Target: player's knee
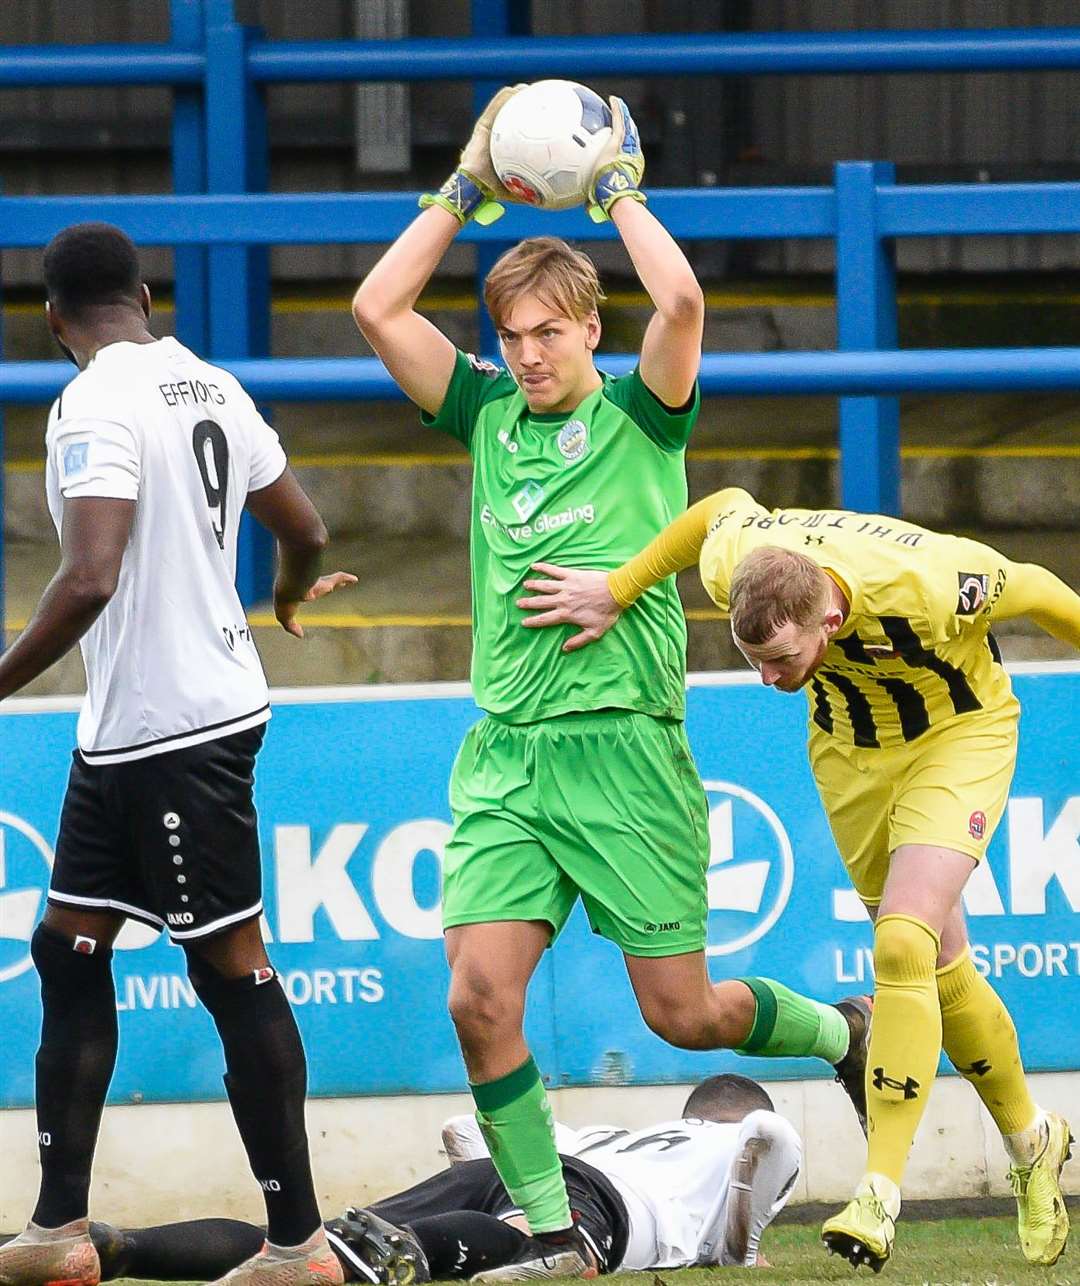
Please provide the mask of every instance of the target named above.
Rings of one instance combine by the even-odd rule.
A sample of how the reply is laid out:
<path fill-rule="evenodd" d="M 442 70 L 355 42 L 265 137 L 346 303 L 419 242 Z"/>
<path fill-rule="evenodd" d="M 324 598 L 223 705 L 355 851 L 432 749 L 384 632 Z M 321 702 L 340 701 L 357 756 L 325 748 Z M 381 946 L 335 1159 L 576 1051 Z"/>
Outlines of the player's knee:
<path fill-rule="evenodd" d="M 84 937 L 73 937 L 40 922 L 31 936 L 30 953 L 44 988 L 70 987 L 80 989 L 103 984 L 111 987 L 111 969 L 112 951 L 109 946 L 102 946 L 92 939 Z"/>
<path fill-rule="evenodd" d="M 302 1095 L 306 1080 L 306 1060 L 293 1012 L 275 970 L 268 965 L 239 978 L 226 977 L 204 959 L 189 954 L 188 975 L 196 994 L 213 1019 L 225 1051 L 228 1074 L 225 1080 L 231 1096 L 237 1082 L 272 1084 L 277 1091 L 294 1090 Z"/>
<path fill-rule="evenodd" d="M 875 923 L 874 942 L 874 959 L 875 975 L 878 982 L 901 984 L 933 977 L 939 949 L 939 938 L 930 926 L 917 918 L 899 914 L 889 914 L 879 917 Z"/>
<path fill-rule="evenodd" d="M 232 977 L 221 972 L 206 959 L 191 952 L 187 953 L 188 977 L 199 1000 L 219 1025 L 223 1019 L 236 1017 L 243 1021 L 256 1013 L 267 1017 L 266 1012 L 289 1007 L 275 969 L 269 966 L 249 972 L 240 977 Z"/>
<path fill-rule="evenodd" d="M 508 988 L 485 971 L 471 964 L 459 963 L 453 970 L 448 1002 L 450 1015 L 461 1039 L 482 1040 L 520 1031 L 524 1016 L 524 995 L 515 988 Z"/>
<path fill-rule="evenodd" d="M 642 1016 L 651 1030 L 668 1043 L 678 1048 L 695 1049 L 711 1048 L 713 1044 L 708 1035 L 702 1010 L 696 1006 L 692 1006 L 673 996 L 653 996 L 640 999 Z"/>

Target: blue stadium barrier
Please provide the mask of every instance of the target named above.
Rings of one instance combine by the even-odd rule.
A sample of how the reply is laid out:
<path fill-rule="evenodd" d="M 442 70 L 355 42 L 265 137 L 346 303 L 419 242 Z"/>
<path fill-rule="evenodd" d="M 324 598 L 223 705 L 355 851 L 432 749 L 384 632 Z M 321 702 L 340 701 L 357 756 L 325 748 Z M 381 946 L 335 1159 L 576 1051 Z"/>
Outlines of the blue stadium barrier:
<path fill-rule="evenodd" d="M 482 79 L 503 82 L 515 76 L 618 75 L 622 76 L 891 73 L 1071 69 L 1080 66 L 1080 30 L 1074 27 L 1026 29 L 933 30 L 796 33 L 727 33 L 647 36 L 619 35 L 556 37 L 509 36 L 368 41 L 252 41 L 246 59 L 252 80 L 263 83 L 368 80 Z M 18 46 L 0 49 L 0 88 L 38 87 L 46 85 L 198 84 L 205 74 L 205 54 L 178 48 L 175 40 L 169 45 Z M 199 0 L 172 0 L 174 31 L 179 11 L 199 9 Z M 210 2 L 219 22 L 231 22 L 231 4 Z M 483 0 L 486 10 L 503 8 L 502 0 Z"/>
<path fill-rule="evenodd" d="M 275 244 L 391 241 L 415 212 L 416 194 L 265 194 L 268 150 L 261 86 L 278 81 L 472 79 L 482 97 L 494 82 L 552 75 L 605 76 L 1018 70 L 1080 68 L 1080 28 L 533 38 L 521 34 L 523 8 L 513 0 L 470 0 L 475 39 L 313 42 L 270 42 L 236 22 L 232 0 L 170 0 L 172 41 L 164 45 L 0 48 L 0 88 L 63 85 L 161 84 L 174 88 L 173 197 L 0 197 L 0 246 L 40 246 L 70 222 L 94 217 L 118 223 L 139 243 L 176 246 L 178 335 L 205 355 L 236 370 L 261 399 L 396 396 L 377 362 L 268 359 L 268 247 Z M 1080 184 L 896 185 L 888 162 L 838 164 L 833 187 L 717 190 L 655 190 L 652 206 L 676 236 L 687 239 L 822 237 L 836 241 L 838 353 L 705 356 L 702 384 L 708 393 L 820 393 L 840 396 L 841 499 L 847 507 L 892 512 L 899 509 L 899 391 L 1074 387 L 1080 383 L 1080 350 L 896 352 L 896 288 L 892 242 L 896 237 L 1080 231 Z M 0 402 L 49 398 L 69 372 L 61 364 L 0 362 Z M 476 241 L 482 266 L 501 244 L 553 227 L 551 216 L 514 208 L 494 228 L 467 227 L 462 239 Z M 269 564 L 253 524 L 243 534 L 238 583 L 246 603 L 266 593 Z M 559 216 L 558 231 L 583 241 L 614 236 L 576 211 Z M 630 358 L 614 354 L 604 364 L 619 370 Z"/>
<path fill-rule="evenodd" d="M 506 81 L 538 79 L 547 76 L 607 76 L 808 74 L 985 71 L 1075 68 L 1080 65 L 1080 29 L 1067 28 L 801 33 L 702 33 L 682 35 L 405 39 L 393 41 L 295 42 L 254 42 L 248 63 L 254 79 L 266 82 L 288 81 L 474 79 Z"/>
<path fill-rule="evenodd" d="M 921 392 L 944 393 L 1066 389 L 1080 385 L 1080 347 L 1014 349 L 931 350 L 704 354 L 700 379 L 703 395 L 764 396 L 844 396 L 860 398 L 893 395 L 916 388 Z M 374 358 L 299 359 L 295 358 L 223 359 L 220 364 L 234 374 L 258 401 L 360 401 L 405 400 L 402 393 L 380 361 Z M 72 375 L 69 363 L 29 361 L 0 365 L 0 393 L 7 404 L 37 404 L 52 400 Z M 637 354 L 603 354 L 602 369 L 616 375 L 628 372 L 637 360 Z"/>

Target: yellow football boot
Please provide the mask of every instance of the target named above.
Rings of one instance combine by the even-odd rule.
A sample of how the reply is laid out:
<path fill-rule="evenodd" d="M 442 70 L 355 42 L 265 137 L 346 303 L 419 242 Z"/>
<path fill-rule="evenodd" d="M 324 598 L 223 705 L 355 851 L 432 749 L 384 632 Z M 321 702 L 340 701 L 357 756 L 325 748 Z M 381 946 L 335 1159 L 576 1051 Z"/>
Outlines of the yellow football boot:
<path fill-rule="evenodd" d="M 884 1180 L 877 1182 L 878 1176 L 868 1175 L 861 1181 L 851 1202 L 840 1212 L 826 1221 L 822 1228 L 822 1240 L 830 1252 L 843 1255 L 856 1269 L 865 1264 L 879 1274 L 892 1253 L 899 1202 L 895 1187 Z M 886 1184 L 893 1192 L 887 1193 Z"/>
<path fill-rule="evenodd" d="M 1061 1170 L 1070 1155 L 1073 1139 L 1067 1121 L 1052 1113 L 1046 1113 L 1048 1138 L 1043 1150 L 1030 1166 L 1011 1165 L 1007 1177 L 1017 1202 L 1019 1239 L 1024 1256 L 1029 1263 L 1048 1266 L 1055 1263 L 1064 1251 L 1069 1231 L 1069 1218 L 1060 1185 Z"/>

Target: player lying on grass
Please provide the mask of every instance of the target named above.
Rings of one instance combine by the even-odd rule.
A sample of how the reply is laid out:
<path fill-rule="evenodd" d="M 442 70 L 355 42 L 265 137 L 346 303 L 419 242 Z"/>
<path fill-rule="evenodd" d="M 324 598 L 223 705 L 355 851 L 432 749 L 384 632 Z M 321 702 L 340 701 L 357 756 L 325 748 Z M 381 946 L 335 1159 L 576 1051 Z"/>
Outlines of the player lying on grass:
<path fill-rule="evenodd" d="M 686 506 L 685 446 L 697 415 L 704 304 L 700 287 L 680 247 L 648 209 L 640 185 L 644 164 L 634 123 L 622 100 L 612 99 L 616 131 L 592 178 L 590 204 L 610 218 L 654 307 L 634 370 L 614 379 L 597 369 L 600 287 L 593 262 L 555 237 L 528 239 L 502 255 L 487 277 L 483 297 L 497 329 L 505 370 L 465 354 L 415 309 L 418 298 L 464 225 L 489 199 L 512 200 L 495 177 L 488 152 L 489 123 L 513 90 L 505 89 L 482 114 L 454 175 L 376 264 L 356 292 L 352 311 L 362 332 L 428 425 L 466 444 L 474 461 L 471 536 L 474 695 L 485 716 L 466 734 L 449 783 L 454 829 L 444 854 L 442 908 L 451 978 L 449 1005 L 479 1113 L 504 1183 L 538 1235 L 564 1251 L 564 1273 L 583 1271 L 588 1251 L 572 1225 L 541 1075 L 522 1034 L 527 987 L 537 965 L 580 897 L 594 930 L 620 948 L 644 1021 L 662 1038 L 679 1047 L 826 1059 L 861 1107 L 867 1009 L 858 1002 L 822 1005 L 766 978 L 712 981 L 705 962 L 709 810 L 685 735 L 685 620 L 673 584 L 644 593 L 634 623 L 603 656 L 562 657 L 557 639 L 520 630 L 512 601 L 536 559 L 616 566 Z"/>
<path fill-rule="evenodd" d="M 722 1075 L 705 1080 L 688 1098 L 681 1118 L 633 1131 L 605 1125 L 574 1131 L 558 1126 L 562 1168 L 576 1222 L 590 1253 L 589 1274 L 711 1264 L 754 1265 L 762 1233 L 788 1199 L 801 1168 L 801 1144 L 795 1129 L 775 1112 L 764 1088 L 742 1076 Z M 484 1281 L 518 1280 L 527 1275 L 519 1262 L 530 1242 L 519 1207 L 508 1195 L 489 1158 L 474 1118 L 448 1120 L 442 1133 L 452 1167 L 365 1210 L 352 1210 L 325 1226 L 347 1278 L 404 1286 L 412 1280 L 477 1277 Z M 161 1227 L 120 1231 L 99 1223 L 91 1228 L 101 1259 L 103 1280 L 128 1277 L 162 1280 L 194 1280 L 216 1277 L 258 1250 L 265 1233 L 252 1225 L 228 1220 L 201 1220 Z M 547 1249 L 535 1245 L 530 1276 L 551 1276 Z"/>
<path fill-rule="evenodd" d="M 582 629 L 561 644 L 570 652 L 615 630 L 632 627 L 638 596 L 680 569 L 699 563 L 702 582 L 717 606 L 729 614 L 735 642 L 765 683 L 783 692 L 808 692 L 810 765 L 842 859 L 873 920 L 876 987 L 866 1078 L 869 1136 L 866 1172 L 851 1203 L 822 1227 L 828 1248 L 880 1270 L 891 1253 L 902 1175 L 943 1047 L 959 1073 L 971 1082 L 1003 1135 L 1018 1212 L 1022 1252 L 1031 1263 L 1053 1264 L 1063 1250 L 1070 1226 L 1058 1179 L 1071 1143 L 1068 1123 L 1034 1104 L 1026 1082 L 1014 1026 L 1005 1006 L 972 962 L 960 895 L 983 856 L 1005 807 L 1017 753 L 1019 707 L 990 629 L 994 622 L 1026 615 L 1058 639 L 1080 648 L 1080 597 L 1040 565 L 1014 563 L 983 543 L 928 531 L 893 517 L 830 510 L 766 509 L 744 490 L 730 487 L 694 505 L 635 557 L 612 573 L 540 566 L 519 602 L 529 627 L 574 624 Z"/>

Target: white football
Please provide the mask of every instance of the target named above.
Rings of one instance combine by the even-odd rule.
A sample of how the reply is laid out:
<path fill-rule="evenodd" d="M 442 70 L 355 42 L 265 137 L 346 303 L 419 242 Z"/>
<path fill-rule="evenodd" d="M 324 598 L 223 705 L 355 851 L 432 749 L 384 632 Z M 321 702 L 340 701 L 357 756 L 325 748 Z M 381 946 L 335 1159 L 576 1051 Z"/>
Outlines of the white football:
<path fill-rule="evenodd" d="M 492 164 L 501 182 L 517 199 L 545 209 L 566 209 L 583 203 L 596 161 L 612 134 L 612 118 L 609 104 L 587 86 L 563 80 L 545 80 L 531 84 L 507 101 L 497 114 L 491 130 L 490 149 Z"/>

